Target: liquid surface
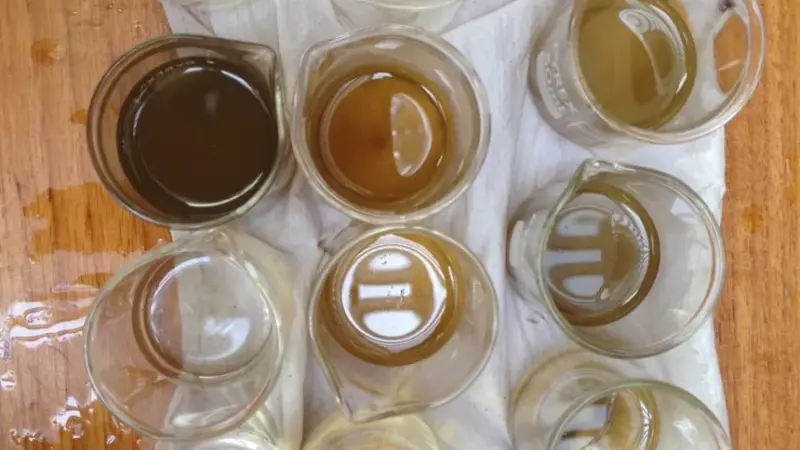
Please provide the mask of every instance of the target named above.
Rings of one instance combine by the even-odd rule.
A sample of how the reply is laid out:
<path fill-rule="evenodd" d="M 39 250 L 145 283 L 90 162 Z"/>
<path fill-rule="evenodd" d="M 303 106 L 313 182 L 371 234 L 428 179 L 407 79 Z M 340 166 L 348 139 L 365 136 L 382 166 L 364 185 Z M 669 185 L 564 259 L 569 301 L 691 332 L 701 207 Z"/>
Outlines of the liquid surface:
<path fill-rule="evenodd" d="M 445 115 L 438 100 L 431 89 L 411 77 L 391 72 L 357 73 L 335 83 L 323 94 L 311 140 L 316 142 L 314 150 L 324 179 L 340 194 L 352 201 L 374 207 L 407 199 L 424 190 L 436 178 L 447 155 L 450 142 Z"/>
<path fill-rule="evenodd" d="M 633 311 L 647 296 L 657 275 L 660 261 L 660 252 L 658 235 L 652 220 L 642 205 L 631 196 L 618 188 L 601 180 L 593 180 L 583 185 L 577 195 L 563 209 L 549 239 L 544 260 L 545 275 L 547 286 L 557 305 L 567 320 L 576 326 L 601 326 L 618 320 Z"/>
<path fill-rule="evenodd" d="M 674 0 L 583 0 L 583 14 L 578 23 L 578 59 L 586 84 L 602 110 L 623 123 L 647 129 L 656 129 L 671 121 L 687 101 L 694 85 L 697 73 L 697 55 L 691 32 L 683 17 L 681 6 Z"/>
<path fill-rule="evenodd" d="M 643 390 L 629 390 L 601 399 L 581 410 L 570 424 L 556 446 L 556 450 L 615 450 L 619 449 L 634 450 L 649 450 L 658 448 L 659 432 L 657 404 L 652 394 Z"/>
<path fill-rule="evenodd" d="M 304 440 L 304 448 L 311 450 L 436 450 L 440 447 L 437 440 L 429 426 L 413 414 L 374 422 L 356 424 L 349 422 L 342 416 L 330 417 L 313 430 L 310 436 Z"/>
<path fill-rule="evenodd" d="M 330 277 L 320 302 L 320 321 L 346 351 L 365 361 L 382 366 L 397 366 L 413 364 L 434 354 L 445 345 L 452 336 L 460 320 L 459 271 L 442 245 L 429 237 L 409 233 L 383 235 L 346 258 Z"/>
<path fill-rule="evenodd" d="M 139 448 L 139 438 L 129 429 L 116 422 L 99 403 L 88 385 L 83 363 L 83 328 L 89 307 L 103 285 L 120 266 L 170 234 L 165 230 L 146 228 L 113 201 L 100 184 L 89 182 L 95 176 L 88 170 L 83 181 L 63 187 L 56 185 L 43 189 L 22 171 L 17 176 L 19 190 L 12 201 L 8 198 L 3 213 L 6 218 L 5 228 L 0 224 L 0 326 L 0 431 L 0 448 L 92 448 L 99 443 L 106 442 L 129 448 Z M 83 139 L 66 153 L 56 152 L 48 156 L 52 168 L 69 166 L 65 162 L 79 157 L 85 149 L 83 129 L 63 117 L 65 125 L 78 128 L 75 140 Z M 102 230 L 123 230 L 123 233 L 107 233 Z"/>
<path fill-rule="evenodd" d="M 188 250 L 156 261 L 149 267 L 144 267 L 135 273 L 137 295 L 133 310 L 133 332 L 140 350 L 149 363 L 161 373 L 170 376 L 217 378 L 234 373 L 253 361 L 264 347 L 272 329 L 268 318 L 272 311 L 268 310 L 262 293 L 247 272 L 225 252 L 206 250 L 202 251 Z"/>
<path fill-rule="evenodd" d="M 265 182 L 277 158 L 278 146 L 277 126 L 270 108 L 271 93 L 262 76 L 253 68 L 216 59 L 187 58 L 174 61 L 153 71 L 134 88 L 122 108 L 118 126 L 120 157 L 123 169 L 137 191 L 149 202 L 165 213 L 185 219 L 221 216 L 244 204 Z"/>

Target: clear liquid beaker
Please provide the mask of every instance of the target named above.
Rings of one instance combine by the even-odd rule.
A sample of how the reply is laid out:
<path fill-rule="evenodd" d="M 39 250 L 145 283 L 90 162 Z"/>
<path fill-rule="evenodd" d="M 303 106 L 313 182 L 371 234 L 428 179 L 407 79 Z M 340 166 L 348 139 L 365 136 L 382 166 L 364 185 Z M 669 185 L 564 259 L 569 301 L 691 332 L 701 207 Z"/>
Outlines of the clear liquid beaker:
<path fill-rule="evenodd" d="M 196 233 L 155 250 L 132 262 L 116 274 L 101 290 L 87 318 L 85 328 L 85 362 L 90 381 L 98 397 L 111 413 L 138 432 L 151 438 L 171 440 L 199 440 L 220 435 L 240 425 L 261 406 L 275 385 L 281 366 L 285 342 L 282 321 L 293 302 L 282 271 L 275 269 L 283 262 L 262 257 L 278 253 L 261 250 L 265 244 L 249 236 L 222 229 Z"/>
<path fill-rule="evenodd" d="M 427 424 L 417 417 L 412 415 L 391 418 L 364 424 L 354 424 L 340 414 L 334 414 L 313 430 L 303 446 L 303 450 L 350 450 L 354 449 L 373 450 L 439 450 L 438 442 L 434 434 Z"/>

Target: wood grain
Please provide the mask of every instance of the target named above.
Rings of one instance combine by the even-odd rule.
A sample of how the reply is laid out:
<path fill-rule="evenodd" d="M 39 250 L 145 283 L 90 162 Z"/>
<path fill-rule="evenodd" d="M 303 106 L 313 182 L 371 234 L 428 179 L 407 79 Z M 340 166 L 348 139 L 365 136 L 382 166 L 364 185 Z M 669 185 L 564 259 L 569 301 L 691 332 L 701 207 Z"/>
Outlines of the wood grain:
<path fill-rule="evenodd" d="M 107 66 L 132 44 L 169 31 L 156 0 L 7 0 L 0 2 L 0 220 L 0 315 L 10 317 L 0 329 L 39 324 L 42 304 L 52 308 L 45 325 L 62 324 L 83 313 L 75 299 L 87 296 L 82 290 L 99 286 L 122 262 L 168 236 L 166 231 L 137 222 L 114 204 L 97 183 L 86 153 L 83 125 L 92 89 Z M 795 449 L 800 441 L 800 262 L 800 185 L 797 178 L 800 171 L 800 98 L 796 79 L 800 71 L 800 4 L 795 0 L 764 0 L 762 4 L 767 22 L 769 53 L 761 88 L 743 113 L 728 126 L 727 163 L 728 188 L 723 223 L 729 268 L 725 294 L 716 315 L 718 346 L 735 449 Z M 66 401 L 85 379 L 80 367 L 80 348 L 69 340 L 59 341 L 58 332 L 44 335 L 42 346 L 9 337 L 0 333 L 0 384 L 6 392 L 0 390 L 0 448 L 11 448 L 9 431 L 18 422 L 50 423 L 50 414 L 73 411 Z M 38 442 L 35 436 L 22 440 L 26 449 L 129 449 L 138 447 L 136 436 L 121 432 L 101 409 L 79 404 L 77 424 L 66 421 L 53 440 Z M 30 309 L 15 317 L 14 304 Z"/>
<path fill-rule="evenodd" d="M 137 437 L 117 426 L 101 409 L 90 403 L 82 361 L 80 326 L 96 290 L 123 262 L 169 236 L 166 230 L 151 227 L 135 220 L 112 202 L 97 181 L 86 151 L 84 127 L 90 96 L 101 75 L 114 59 L 137 42 L 169 31 L 157 1 L 125 0 L 8 0 L 0 2 L 0 191 L 0 388 L 0 449 L 15 447 L 13 439 L 28 449 L 58 449 L 137 448 Z"/>
<path fill-rule="evenodd" d="M 744 111 L 727 129 L 727 191 L 722 228 L 726 239 L 728 271 L 725 294 L 716 314 L 717 342 L 730 416 L 735 449 L 797 449 L 800 441 L 800 317 L 800 238 L 800 215 L 798 175 L 800 167 L 798 126 L 800 122 L 800 94 L 797 83 L 800 66 L 798 25 L 800 21 L 800 3 L 795 0 L 763 0 L 761 4 L 765 15 L 769 46 L 764 76 L 759 90 Z"/>

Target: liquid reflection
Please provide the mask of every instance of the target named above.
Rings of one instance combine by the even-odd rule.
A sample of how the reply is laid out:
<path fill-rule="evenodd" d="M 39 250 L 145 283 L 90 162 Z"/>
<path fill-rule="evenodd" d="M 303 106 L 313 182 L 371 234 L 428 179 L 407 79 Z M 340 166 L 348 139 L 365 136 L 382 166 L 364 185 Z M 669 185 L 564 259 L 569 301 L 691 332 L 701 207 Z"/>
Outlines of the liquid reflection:
<path fill-rule="evenodd" d="M 614 322 L 634 310 L 647 295 L 658 270 L 659 251 L 658 238 L 654 223 L 640 203 L 612 185 L 594 181 L 581 188 L 582 192 L 568 203 L 560 213 L 552 233 L 548 240 L 544 260 L 546 286 L 564 317 L 576 326 L 599 326 Z"/>
<path fill-rule="evenodd" d="M 97 448 L 97 443 L 116 444 L 121 448 L 135 448 L 146 450 L 154 448 L 152 443 L 137 436 L 128 428 L 120 424 L 111 416 L 96 402 L 82 404 L 74 397 L 69 396 L 63 406 L 50 418 L 54 436 L 50 436 L 39 429 L 21 428 L 13 428 L 8 431 L 8 441 L 21 447 L 48 450 L 53 450 L 65 447 L 67 442 L 71 443 L 72 448 Z M 61 445 L 53 444 L 58 441 Z"/>
<path fill-rule="evenodd" d="M 18 343 L 24 347 L 34 349 L 44 344 L 51 344 L 55 341 L 64 342 L 80 334 L 90 305 L 97 289 L 86 287 L 75 287 L 65 291 L 52 293 L 52 297 L 43 301 L 23 301 L 13 304 L 5 315 L 4 332 L 8 339 L 13 343 Z"/>
<path fill-rule="evenodd" d="M 34 448 L 58 448 L 52 443 L 70 441 L 74 444 L 94 442 L 97 438 L 93 433 L 86 435 L 92 424 L 105 424 L 107 436 L 117 442 L 138 445 L 138 438 L 125 428 L 111 422 L 107 414 L 95 403 L 93 394 L 86 383 L 82 369 L 81 332 L 88 308 L 99 289 L 92 286 L 75 285 L 60 287 L 49 293 L 33 293 L 11 304 L 4 314 L 0 333 L 9 345 L 0 364 L 0 411 L 4 426 L 0 431 L 3 441 Z M 106 274 L 97 274 L 98 279 L 108 278 Z M 84 279 L 93 277 L 87 274 Z"/>
<path fill-rule="evenodd" d="M 439 244 L 426 237 L 396 234 L 384 235 L 359 251 L 352 259 L 344 263 L 331 280 L 330 298 L 322 304 L 322 319 L 334 336 L 347 351 L 365 360 L 376 364 L 392 366 L 410 364 L 430 356 L 446 344 L 458 322 L 457 279 L 450 257 Z"/>
<path fill-rule="evenodd" d="M 0 182 L 16 181 L 16 197 L 4 190 L 0 210 L 0 363 L 0 448 L 9 448 L 15 443 L 29 449 L 69 448 L 91 448 L 109 440 L 127 449 L 138 445 L 138 437 L 118 425 L 94 401 L 83 367 L 81 330 L 89 307 L 98 290 L 123 263 L 168 237 L 167 231 L 151 228 L 136 220 L 116 205 L 98 183 L 84 183 L 62 189 L 51 188 L 37 193 L 25 178 L 9 172 L 0 171 Z"/>
<path fill-rule="evenodd" d="M 401 74 L 381 71 L 376 73 L 360 74 L 335 84 L 336 91 L 321 113 L 317 131 L 320 156 L 326 179 L 347 191 L 340 194 L 358 197 L 362 200 L 389 202 L 404 199 L 426 187 L 436 176 L 450 145 L 446 120 L 437 98 L 430 89 L 419 81 Z"/>

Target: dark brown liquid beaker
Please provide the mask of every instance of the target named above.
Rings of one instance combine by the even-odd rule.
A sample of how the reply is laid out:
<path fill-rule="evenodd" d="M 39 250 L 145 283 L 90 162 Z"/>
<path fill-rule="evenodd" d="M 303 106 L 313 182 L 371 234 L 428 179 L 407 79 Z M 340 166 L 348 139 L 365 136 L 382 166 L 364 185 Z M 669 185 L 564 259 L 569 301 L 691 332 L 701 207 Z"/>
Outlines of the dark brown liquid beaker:
<path fill-rule="evenodd" d="M 150 40 L 126 53 L 109 69 L 97 87 L 90 107 L 87 133 L 90 153 L 101 181 L 115 199 L 134 214 L 153 223 L 183 229 L 203 228 L 221 224 L 245 213 L 265 195 L 280 186 L 279 178 L 285 178 L 288 149 L 278 57 L 271 48 L 260 45 L 199 36 L 179 35 Z"/>

